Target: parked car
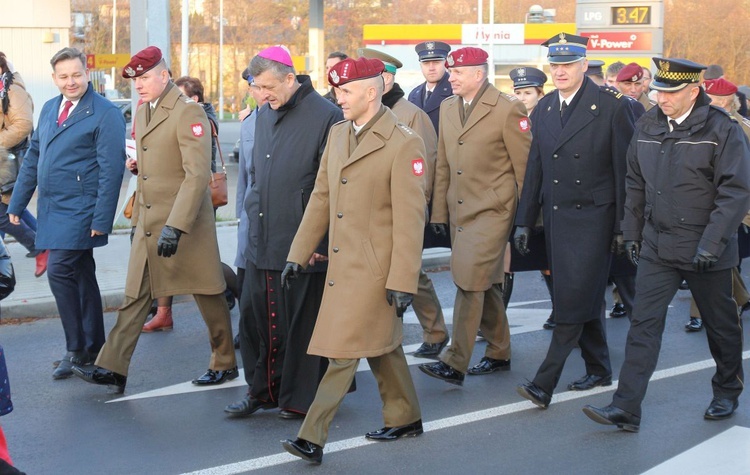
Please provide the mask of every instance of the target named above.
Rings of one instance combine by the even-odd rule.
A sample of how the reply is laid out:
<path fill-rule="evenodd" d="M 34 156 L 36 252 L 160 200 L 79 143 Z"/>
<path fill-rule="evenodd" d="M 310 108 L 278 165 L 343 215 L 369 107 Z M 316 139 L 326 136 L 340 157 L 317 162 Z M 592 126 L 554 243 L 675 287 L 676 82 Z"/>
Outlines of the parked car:
<path fill-rule="evenodd" d="M 130 99 L 113 99 L 112 101 L 115 105 L 119 107 L 122 113 L 126 123 L 126 138 L 130 138 L 132 130 L 132 103 Z"/>

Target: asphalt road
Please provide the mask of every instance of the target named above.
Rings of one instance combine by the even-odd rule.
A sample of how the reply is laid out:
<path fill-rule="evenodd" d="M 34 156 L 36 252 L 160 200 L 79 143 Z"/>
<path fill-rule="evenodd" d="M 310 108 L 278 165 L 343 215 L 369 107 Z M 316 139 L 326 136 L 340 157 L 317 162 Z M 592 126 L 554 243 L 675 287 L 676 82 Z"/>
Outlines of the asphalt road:
<path fill-rule="evenodd" d="M 322 467 L 313 467 L 286 454 L 278 441 L 295 436 L 301 422 L 278 419 L 275 410 L 263 411 L 243 420 L 226 419 L 222 407 L 244 396 L 247 387 L 239 380 L 214 390 L 196 391 L 188 382 L 205 371 L 209 356 L 205 327 L 193 302 L 175 304 L 175 331 L 142 335 L 134 356 L 124 398 L 74 378 L 61 381 L 51 380 L 52 361 L 61 356 L 63 335 L 59 319 L 52 318 L 19 325 L 3 325 L 1 337 L 9 368 L 15 410 L 1 420 L 16 466 L 30 474 L 145 474 L 316 473 L 337 474 L 370 473 L 633 474 L 648 472 L 653 474 L 750 473 L 750 408 L 743 397 L 736 416 L 726 421 L 706 421 L 701 417 L 711 398 L 710 380 L 713 370 L 704 333 L 685 334 L 683 327 L 688 315 L 689 293 L 681 290 L 670 307 L 660 362 L 645 401 L 640 434 L 627 433 L 591 422 L 580 410 L 584 404 L 607 405 L 615 386 L 582 393 L 566 391 L 567 383 L 583 375 L 583 363 L 577 351 L 571 355 L 550 409 L 543 411 L 516 395 L 516 386 L 532 378 L 546 351 L 551 333 L 541 329 L 551 306 L 539 273 L 518 273 L 509 316 L 512 327 L 512 371 L 467 378 L 463 389 L 424 376 L 413 364 L 411 370 L 420 400 L 426 432 L 417 438 L 388 443 L 367 443 L 362 434 L 382 426 L 380 402 L 375 381 L 367 369 L 357 374 L 358 391 L 347 396 L 334 420 Z M 618 374 L 628 325 L 627 319 L 608 319 L 607 324 L 613 367 Z M 455 291 L 448 271 L 431 273 L 444 307 L 450 316 Z M 406 315 L 405 347 L 413 349 L 421 340 L 421 332 L 412 313 Z M 484 343 L 476 344 L 474 361 L 481 359 Z M 104 315 L 108 330 L 113 325 L 115 314 Z M 236 308 L 231 315 L 236 328 L 238 317 Z"/>

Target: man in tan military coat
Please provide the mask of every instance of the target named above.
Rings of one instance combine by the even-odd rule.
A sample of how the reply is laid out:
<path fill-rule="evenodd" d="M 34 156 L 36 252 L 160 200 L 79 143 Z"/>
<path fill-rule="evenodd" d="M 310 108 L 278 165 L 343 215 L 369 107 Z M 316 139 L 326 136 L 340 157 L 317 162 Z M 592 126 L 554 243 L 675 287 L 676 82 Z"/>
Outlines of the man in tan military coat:
<path fill-rule="evenodd" d="M 399 122 L 409 127 L 423 140 L 426 153 L 425 157 L 426 169 L 424 173 L 426 198 L 428 205 L 432 197 L 433 187 L 437 157 L 437 134 L 428 114 L 405 98 L 404 92 L 395 81 L 396 70 L 403 66 L 399 60 L 383 52 L 369 48 L 360 48 L 357 52 L 359 56 L 383 61 L 385 66 L 383 76 L 385 87 L 382 103 L 393 111 Z M 436 358 L 447 344 L 449 339 L 448 332 L 441 306 L 433 283 L 427 274 L 420 270 L 418 290 L 414 297 L 412 307 L 423 330 L 423 343 L 414 353 L 415 357 Z"/>
<path fill-rule="evenodd" d="M 487 53 L 478 48 L 466 47 L 449 53 L 447 61 L 454 96 L 445 100 L 441 106 L 439 126 L 438 156 L 431 223 L 437 232 L 445 232 L 449 222 L 452 245 L 451 270 L 457 289 L 451 345 L 440 355 L 440 362 L 420 365 L 419 369 L 428 375 L 456 385 L 462 385 L 465 373 L 480 375 L 510 368 L 510 332 L 502 299 L 501 284 L 504 278 L 503 259 L 524 177 L 531 139 L 530 126 L 525 107 L 516 97 L 501 93 L 487 81 Z M 477 329 L 481 329 L 488 343 L 481 363 L 469 368 Z"/>
<path fill-rule="evenodd" d="M 123 77 L 131 78 L 143 102 L 136 114 L 136 144 L 138 152 L 138 173 L 137 198 L 132 217 L 132 244 L 123 303 L 114 326 L 93 367 L 74 367 L 73 373 L 91 383 L 115 386 L 120 392 L 124 390 L 129 364 L 153 299 L 167 296 L 192 294 L 208 328 L 212 353 L 207 372 L 195 380 L 193 384 L 219 384 L 238 376 L 232 338 L 229 311 L 223 294 L 225 287 L 217 242 L 212 204 L 208 190 L 211 150 L 211 129 L 202 107 L 183 95 L 170 79 L 166 65 L 158 48 L 151 46 L 136 54 L 123 71 Z"/>
<path fill-rule="evenodd" d="M 396 116 L 381 103 L 383 62 L 377 59 L 342 60 L 329 71 L 329 83 L 337 89 L 336 96 L 347 120 L 332 126 L 311 198 L 291 248 L 281 282 L 288 284 L 308 261 L 327 231 L 329 239 L 329 263 L 326 287 L 308 353 L 329 358 L 329 365 L 296 439 L 284 441 L 283 446 L 288 452 L 312 463 L 320 463 L 330 424 L 354 377 L 360 358 L 367 358 L 380 389 L 385 427 L 365 435 L 370 440 L 391 440 L 423 433 L 419 404 L 402 348 L 402 315 L 417 289 L 424 223 L 424 149 L 422 141 L 412 130 L 397 121 Z"/>

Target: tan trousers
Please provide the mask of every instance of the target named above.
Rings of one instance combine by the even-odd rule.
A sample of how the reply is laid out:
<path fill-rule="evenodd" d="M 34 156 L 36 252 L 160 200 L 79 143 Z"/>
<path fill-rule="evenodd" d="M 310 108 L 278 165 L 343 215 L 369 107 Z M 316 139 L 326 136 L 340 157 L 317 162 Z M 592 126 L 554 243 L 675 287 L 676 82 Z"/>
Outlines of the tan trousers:
<path fill-rule="evenodd" d="M 750 300 L 750 295 L 740 274 L 737 268 L 735 266 L 732 270 L 732 295 L 739 308 Z M 691 295 L 690 317 L 702 318 L 693 297 Z"/>
<path fill-rule="evenodd" d="M 149 269 L 146 265 L 137 298 L 131 298 L 126 296 L 122 306 L 118 312 L 117 320 L 100 352 L 95 364 L 101 367 L 122 375 L 127 376 L 129 365 L 143 326 L 148 315 L 152 300 L 149 283 Z M 230 369 L 236 366 L 236 361 L 231 326 L 231 321 L 226 299 L 223 294 L 213 295 L 197 295 L 193 296 L 208 329 L 212 353 L 208 368 L 216 371 Z"/>
<path fill-rule="evenodd" d="M 383 404 L 383 415 L 385 427 L 397 427 L 415 422 L 421 418 L 419 403 L 402 347 L 400 346 L 388 354 L 366 359 L 376 379 Z M 327 440 L 329 427 L 344 397 L 348 392 L 360 361 L 359 359 L 329 359 L 329 366 L 319 386 L 312 404 L 299 430 L 298 437 L 323 447 Z"/>
<path fill-rule="evenodd" d="M 487 343 L 485 356 L 490 358 L 507 360 L 511 358 L 510 333 L 506 311 L 503 304 L 501 286 L 495 283 L 486 291 L 468 291 L 458 288 L 455 301 L 453 317 L 453 328 L 451 344 L 440 357 L 442 361 L 461 373 L 466 373 L 471 359 L 478 329 L 481 329 Z"/>
<path fill-rule="evenodd" d="M 414 295 L 413 300 L 412 307 L 423 330 L 423 341 L 430 344 L 441 343 L 447 339 L 448 333 L 440 303 L 432 282 L 428 275 L 422 270 L 420 270 L 417 294 Z"/>

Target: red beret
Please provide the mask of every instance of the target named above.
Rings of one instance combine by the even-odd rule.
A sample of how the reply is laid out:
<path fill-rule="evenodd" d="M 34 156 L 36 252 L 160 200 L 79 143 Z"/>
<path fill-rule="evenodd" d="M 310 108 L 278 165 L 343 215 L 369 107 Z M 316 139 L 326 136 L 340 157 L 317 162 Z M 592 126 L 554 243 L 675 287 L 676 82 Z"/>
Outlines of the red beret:
<path fill-rule="evenodd" d="M 449 53 L 445 64 L 448 68 L 468 66 L 479 66 L 487 63 L 488 53 L 479 48 L 473 47 L 465 47 Z"/>
<path fill-rule="evenodd" d="M 328 74 L 328 81 L 331 86 L 338 87 L 350 82 L 380 76 L 385 69 L 384 64 L 380 59 L 360 57 L 356 60 L 349 58 L 339 62 L 332 67 Z"/>
<path fill-rule="evenodd" d="M 617 76 L 616 81 L 619 82 L 636 82 L 642 79 L 643 75 L 643 70 L 642 66 L 634 62 L 632 62 L 621 69 Z"/>
<path fill-rule="evenodd" d="M 737 86 L 729 81 L 723 78 L 716 79 L 706 80 L 704 83 L 705 90 L 707 94 L 718 96 L 725 96 L 734 95 L 738 90 Z"/>
<path fill-rule="evenodd" d="M 122 72 L 122 77 L 127 78 L 135 78 L 154 68 L 162 59 L 162 52 L 158 47 L 150 46 L 142 50 L 132 57 L 130 61 L 124 68 Z"/>

